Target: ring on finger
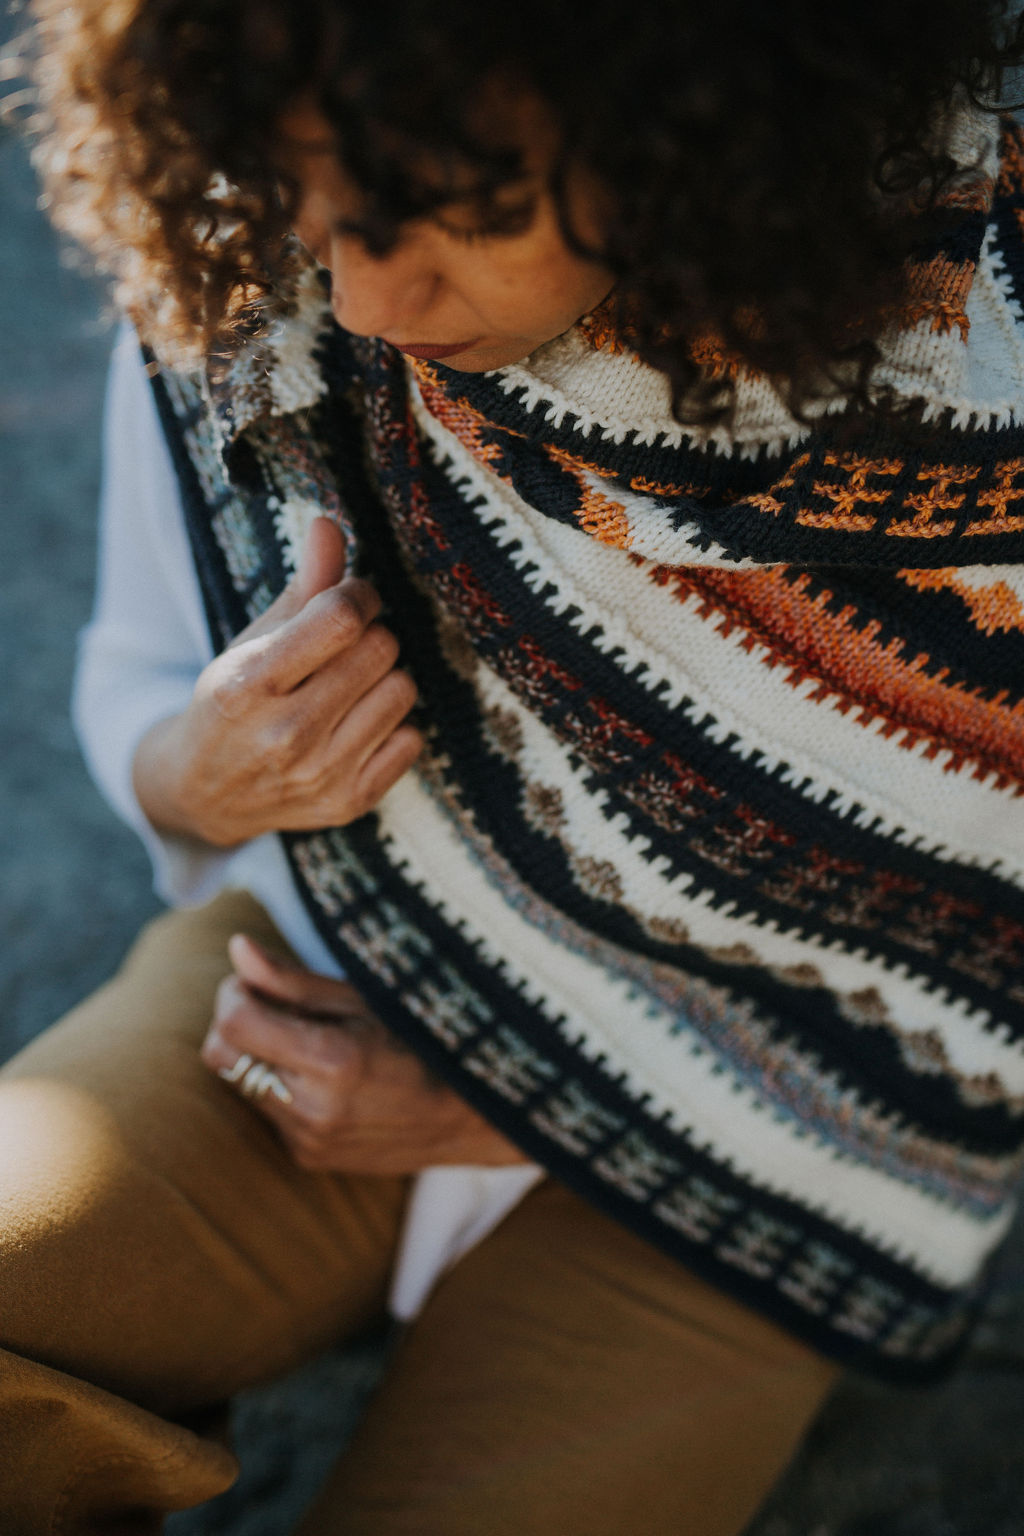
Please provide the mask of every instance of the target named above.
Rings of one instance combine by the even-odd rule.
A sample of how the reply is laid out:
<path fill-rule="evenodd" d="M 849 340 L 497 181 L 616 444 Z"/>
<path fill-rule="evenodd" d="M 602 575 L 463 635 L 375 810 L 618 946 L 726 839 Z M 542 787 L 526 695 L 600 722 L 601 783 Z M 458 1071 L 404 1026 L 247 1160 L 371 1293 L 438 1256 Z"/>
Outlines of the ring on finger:
<path fill-rule="evenodd" d="M 276 1071 L 265 1061 L 254 1058 L 249 1053 L 242 1053 L 231 1068 L 220 1068 L 217 1075 L 236 1088 L 242 1096 L 257 1101 L 269 1094 L 280 1102 L 286 1104 L 293 1102 L 294 1095 Z"/>

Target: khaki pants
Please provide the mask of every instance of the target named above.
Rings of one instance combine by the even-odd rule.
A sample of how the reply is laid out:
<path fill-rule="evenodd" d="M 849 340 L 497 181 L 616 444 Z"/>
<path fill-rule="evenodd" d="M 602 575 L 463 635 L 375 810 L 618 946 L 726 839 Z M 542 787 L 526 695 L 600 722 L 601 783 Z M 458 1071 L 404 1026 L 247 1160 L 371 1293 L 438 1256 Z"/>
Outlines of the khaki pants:
<path fill-rule="evenodd" d="M 15 1058 L 0 1075 L 0 1523 L 2 1536 L 157 1533 L 164 1513 L 202 1502 L 227 1488 L 237 1472 L 231 1452 L 201 1425 L 236 1390 L 280 1373 L 381 1318 L 408 1186 L 403 1179 L 312 1174 L 295 1168 L 259 1115 L 197 1060 L 231 933 L 240 930 L 282 948 L 264 912 L 248 897 L 232 892 L 200 911 L 165 915 L 145 931 L 116 978 Z M 443 1278 L 401 1344 L 358 1432 L 302 1529 L 309 1536 L 736 1536 L 763 1499 L 837 1375 L 833 1366 L 548 1180 Z"/>

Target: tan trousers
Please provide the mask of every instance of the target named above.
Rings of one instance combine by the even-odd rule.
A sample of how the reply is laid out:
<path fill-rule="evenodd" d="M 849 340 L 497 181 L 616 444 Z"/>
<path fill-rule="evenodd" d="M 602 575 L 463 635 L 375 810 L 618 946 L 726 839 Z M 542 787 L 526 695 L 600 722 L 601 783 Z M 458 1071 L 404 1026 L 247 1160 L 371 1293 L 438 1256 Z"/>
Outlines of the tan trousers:
<path fill-rule="evenodd" d="M 200 1422 L 236 1390 L 284 1371 L 380 1318 L 408 1187 L 403 1179 L 308 1174 L 293 1166 L 259 1114 L 204 1068 L 197 1057 L 231 933 L 240 930 L 282 947 L 265 914 L 248 896 L 228 894 L 199 912 L 169 914 L 148 927 L 115 979 L 16 1057 L 0 1075 L 0 1525 L 1 1536 L 149 1536 L 168 1513 L 221 1493 L 237 1475 L 234 1457 Z M 316 1536 L 736 1536 L 768 1491 L 836 1377 L 833 1366 L 549 1181 L 545 1182 L 443 1279 L 405 1336 L 363 1423 L 302 1530 Z"/>

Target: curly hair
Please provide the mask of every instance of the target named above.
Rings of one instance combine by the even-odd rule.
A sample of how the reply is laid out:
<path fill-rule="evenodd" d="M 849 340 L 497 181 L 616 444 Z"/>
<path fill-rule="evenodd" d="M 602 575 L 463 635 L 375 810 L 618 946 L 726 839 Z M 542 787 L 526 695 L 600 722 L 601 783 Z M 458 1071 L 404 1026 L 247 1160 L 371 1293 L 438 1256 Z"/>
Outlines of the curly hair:
<path fill-rule="evenodd" d="M 707 368 L 707 350 L 772 377 L 798 412 L 824 385 L 865 402 L 880 329 L 901 299 L 908 255 L 955 213 L 959 168 L 948 146 L 952 102 L 990 102 L 1024 51 L 1024 23 L 1008 0 L 722 0 L 711 6 L 691 0 L 558 0 L 483 7 L 474 0 L 108 0 L 34 0 L 33 67 L 43 126 L 37 149 L 56 220 L 117 276 L 120 302 L 163 357 L 222 353 L 288 305 L 302 255 L 289 236 L 290 194 L 280 175 L 279 122 L 297 100 L 314 100 L 332 128 L 340 161 L 366 198 L 361 235 L 373 253 L 386 253 L 407 221 L 428 216 L 452 197 L 471 198 L 482 228 L 500 232 L 500 191 L 523 175 L 522 147 L 489 104 L 497 84 L 541 101 L 556 131 L 550 182 L 567 239 L 580 251 L 566 190 L 580 169 L 600 184 L 605 215 L 600 257 L 614 273 L 613 320 L 639 354 L 669 376 L 678 413 L 709 421 L 730 408 L 733 367 Z"/>

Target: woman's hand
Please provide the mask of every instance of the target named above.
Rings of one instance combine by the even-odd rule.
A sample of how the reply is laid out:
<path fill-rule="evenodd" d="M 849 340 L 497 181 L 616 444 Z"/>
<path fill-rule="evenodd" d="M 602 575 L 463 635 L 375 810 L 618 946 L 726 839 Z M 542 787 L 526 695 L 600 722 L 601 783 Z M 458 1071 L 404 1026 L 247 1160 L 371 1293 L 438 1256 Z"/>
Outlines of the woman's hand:
<path fill-rule="evenodd" d="M 229 949 L 236 973 L 221 984 L 213 1020 L 200 1054 L 208 1067 L 238 1084 L 240 1059 L 248 1056 L 272 1069 L 281 1088 L 250 1097 L 253 1104 L 277 1129 L 296 1162 L 305 1169 L 383 1175 L 409 1174 L 437 1164 L 470 1164 L 496 1166 L 527 1162 L 523 1154 L 448 1088 L 432 1079 L 414 1054 L 399 1045 L 349 984 L 283 963 L 244 936 L 235 935 Z"/>
<path fill-rule="evenodd" d="M 141 741 L 134 762 L 134 784 L 140 804 L 153 826 L 226 848 L 271 830 L 304 830 L 347 823 L 372 808 L 414 761 L 423 746 L 420 732 L 403 721 L 417 698 L 410 675 L 397 668 L 398 642 L 376 619 L 381 602 L 370 584 L 344 575 L 344 547 L 339 529 L 325 517 L 312 524 L 298 573 L 272 605 L 203 670 L 186 711 L 153 727 Z"/>

